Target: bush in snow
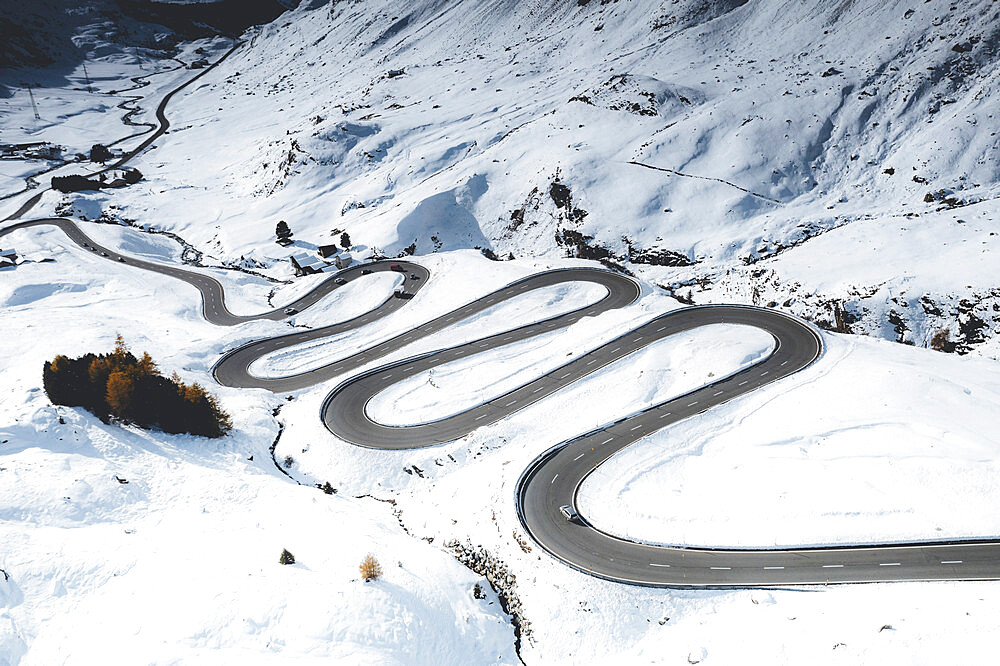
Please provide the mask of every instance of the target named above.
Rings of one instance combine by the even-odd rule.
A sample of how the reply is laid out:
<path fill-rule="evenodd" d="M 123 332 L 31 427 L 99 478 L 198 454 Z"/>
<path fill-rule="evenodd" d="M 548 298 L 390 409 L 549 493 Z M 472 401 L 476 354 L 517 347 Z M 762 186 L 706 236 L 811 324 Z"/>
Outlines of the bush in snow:
<path fill-rule="evenodd" d="M 102 144 L 94 144 L 91 149 L 89 158 L 91 162 L 98 162 L 103 163 L 112 158 L 112 153 L 107 147 Z"/>
<path fill-rule="evenodd" d="M 935 333 L 930 342 L 930 347 L 935 350 L 949 353 L 953 353 L 956 349 L 956 343 L 950 340 L 950 332 L 946 329 L 940 329 Z"/>
<path fill-rule="evenodd" d="M 283 549 L 279 558 L 279 563 L 283 565 L 289 565 L 295 563 L 295 558 L 293 554 L 289 551 L 287 549 Z"/>
<path fill-rule="evenodd" d="M 377 580 L 382 574 L 382 570 L 380 565 L 373 555 L 369 554 L 362 560 L 360 567 L 361 574 L 366 582 Z"/>
<path fill-rule="evenodd" d="M 215 398 L 197 384 L 187 385 L 175 374 L 172 378 L 163 377 L 147 352 L 140 360 L 128 351 L 123 338 L 119 334 L 113 353 L 99 355 L 89 354 L 73 359 L 60 355 L 43 365 L 43 385 L 50 400 L 55 404 L 84 407 L 106 422 L 113 416 L 146 428 L 157 427 L 168 433 L 187 433 L 209 437 L 221 437 L 232 428 L 230 418 L 219 406 Z"/>

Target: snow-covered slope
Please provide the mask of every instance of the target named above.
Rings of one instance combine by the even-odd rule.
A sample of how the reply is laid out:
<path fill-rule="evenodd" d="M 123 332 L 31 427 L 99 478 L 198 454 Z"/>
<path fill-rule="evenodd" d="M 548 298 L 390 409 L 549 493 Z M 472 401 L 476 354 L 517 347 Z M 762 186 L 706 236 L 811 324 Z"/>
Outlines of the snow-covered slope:
<path fill-rule="evenodd" d="M 277 259 L 269 243 L 276 220 L 286 218 L 299 236 L 318 243 L 347 228 L 355 240 L 391 254 L 479 247 L 504 257 L 576 255 L 613 261 L 699 302 L 727 299 L 773 303 L 827 326 L 929 346 L 936 332 L 947 331 L 952 342 L 938 347 L 996 355 L 992 345 L 982 346 L 996 327 L 996 285 L 964 283 L 954 290 L 928 286 L 917 293 L 907 287 L 946 261 L 924 261 L 952 241 L 949 225 L 930 233 L 892 232 L 891 270 L 857 273 L 840 263 L 835 286 L 817 267 L 805 272 L 774 255 L 796 256 L 805 240 L 848 225 L 862 246 L 885 242 L 886 226 L 920 229 L 928 216 L 970 225 L 959 264 L 974 260 L 997 241 L 990 225 L 998 206 L 997 72 L 1000 65 L 1000 7 L 986 0 L 958 5 L 937 0 L 912 6 L 902 2 L 657 1 L 629 2 L 384 2 L 309 2 L 245 36 L 246 46 L 187 95 L 170 140 L 138 162 L 149 184 L 115 197 L 126 217 L 151 219 L 232 261 Z M 8 110 L 29 112 L 21 90 Z M 208 141 L 216 148 L 211 156 L 198 149 Z M 172 194 L 152 202 L 150 191 Z M 835 254 L 856 252 L 850 243 Z"/>
<path fill-rule="evenodd" d="M 649 438 L 603 467 L 584 489 L 585 512 L 601 527 L 650 541 L 746 546 L 997 535 L 993 478 L 1000 452 L 990 421 L 998 404 L 1000 288 L 996 276 L 1000 182 L 996 151 L 1000 9 L 995 3 L 739 0 L 505 0 L 308 0 L 270 24 L 246 32 L 241 49 L 170 103 L 171 131 L 134 162 L 146 179 L 124 190 L 44 197 L 31 216 L 56 213 L 171 231 L 189 246 L 125 227 L 86 224 L 96 240 L 154 260 L 246 268 L 273 278 L 213 268 L 235 312 L 253 312 L 288 302 L 311 283 L 292 279 L 286 256 L 351 234 L 358 255 L 415 253 L 433 276 L 418 298 L 374 327 L 262 359 L 256 370 L 278 374 L 328 360 L 407 329 L 532 272 L 597 259 L 644 279 L 643 299 L 629 308 L 390 387 L 369 407 L 388 423 L 444 416 L 564 358 L 685 301 L 756 303 L 799 313 L 828 328 L 984 357 L 968 360 L 877 341 L 828 334 L 825 359 L 806 373 Z M 527 663 L 650 662 L 890 663 L 976 662 L 988 658 L 997 618 L 994 583 L 901 584 L 810 590 L 684 592 L 624 587 L 590 578 L 551 559 L 527 540 L 514 511 L 514 484 L 527 463 L 551 445 L 740 366 L 769 351 L 769 341 L 729 329 L 703 331 L 644 351 L 497 424 L 441 447 L 411 452 L 375 452 L 333 440 L 316 416 L 330 383 L 289 395 L 215 388 L 237 421 L 235 434 L 218 445 L 102 424 L 82 411 L 51 407 L 39 387 L 43 359 L 107 349 L 116 331 L 186 379 L 211 384 L 210 367 L 225 349 L 290 330 L 285 324 L 261 321 L 222 331 L 201 321 L 196 291 L 69 248 L 57 231 L 34 230 L 7 237 L 28 262 L 0 273 L 0 374 L 9 390 L 0 400 L 0 541 L 0 647 L 0 663 L 87 662 L 110 643 L 126 661 L 287 661 L 505 663 L 516 661 L 510 619 L 485 580 L 454 561 L 454 543 L 483 548 L 501 563 L 521 633 L 520 655 Z M 223 37 L 178 45 L 174 62 L 106 39 L 102 15 L 67 25 L 88 66 L 0 71 L 11 95 L 0 99 L 0 143 L 52 142 L 68 161 L 100 141 L 120 152 L 138 144 L 116 104 L 135 105 L 131 121 L 152 123 L 159 98 L 194 73 L 180 66 L 217 58 L 231 46 Z M 500 330 L 599 298 L 584 288 L 528 296 L 406 348 L 388 361 Z M 293 325 L 316 326 L 341 320 L 387 297 L 393 285 L 373 278 L 296 316 Z M 22 151 L 0 162 L 0 196 L 18 192 L 30 175 L 51 167 L 61 174 L 99 168 L 54 158 L 26 160 Z M 370 550 L 383 561 L 385 581 L 367 586 L 355 578 L 359 557 Z M 272 243 L 277 221 L 289 222 L 297 243 L 287 250 Z M 39 80 L 37 122 L 21 80 Z M 0 219 L 24 202 L 21 193 L 0 202 Z M 300 558 L 295 568 L 276 564 L 283 546 Z M 326 481 L 339 491 L 332 498 L 310 487 Z"/>

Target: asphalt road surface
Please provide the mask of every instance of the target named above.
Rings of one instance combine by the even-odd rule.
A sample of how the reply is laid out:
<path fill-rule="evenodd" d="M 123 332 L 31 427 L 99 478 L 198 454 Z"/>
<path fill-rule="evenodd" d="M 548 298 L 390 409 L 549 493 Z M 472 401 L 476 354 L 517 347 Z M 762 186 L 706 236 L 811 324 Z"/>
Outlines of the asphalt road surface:
<path fill-rule="evenodd" d="M 641 288 L 631 279 L 608 271 L 574 268 L 532 275 L 353 355 L 305 372 L 280 378 L 257 378 L 248 371 L 254 360 L 275 351 L 363 327 L 406 305 L 431 278 L 420 264 L 399 260 L 355 266 L 332 276 L 289 305 L 301 312 L 344 283 L 363 277 L 366 272 L 400 271 L 403 285 L 376 309 L 348 321 L 253 342 L 225 354 L 212 370 L 218 382 L 228 386 L 262 388 L 277 392 L 295 390 L 350 373 L 414 342 L 525 292 L 565 282 L 592 282 L 606 287 L 607 295 L 599 301 L 576 310 L 478 340 L 395 362 L 355 375 L 338 385 L 323 402 L 322 419 L 333 434 L 361 446 L 383 449 L 410 449 L 451 441 L 535 403 L 570 384 L 647 345 L 680 332 L 716 323 L 742 324 L 762 328 L 776 339 L 775 351 L 764 360 L 732 376 L 624 418 L 549 449 L 526 469 L 516 487 L 517 510 L 524 528 L 543 549 L 574 568 L 609 580 L 644 585 L 707 587 L 762 586 L 914 580 L 971 580 L 1000 578 L 1000 541 L 941 542 L 824 548 L 749 550 L 666 547 L 620 539 L 588 524 L 584 516 L 570 522 L 558 511 L 561 505 L 575 506 L 578 489 L 587 476 L 608 458 L 640 438 L 803 369 L 822 355 L 820 336 L 804 322 L 772 310 L 741 306 L 707 306 L 686 308 L 657 316 L 599 347 L 577 353 L 570 362 L 518 388 L 461 413 L 437 421 L 405 427 L 384 426 L 369 419 L 365 408 L 371 397 L 388 386 L 435 366 L 566 327 L 578 320 L 630 304 L 638 298 Z M 226 307 L 222 284 L 202 273 L 122 255 L 93 241 L 72 221 L 61 217 L 24 221 L 0 229 L 0 238 L 18 230 L 43 225 L 58 226 L 79 247 L 112 261 L 174 277 L 199 289 L 205 318 L 216 325 L 231 326 L 258 319 L 285 319 L 284 307 L 250 316 L 232 314 Z M 166 95 L 157 109 L 158 130 L 109 169 L 122 166 L 168 130 L 165 108 L 172 95 L 206 73 L 208 68 Z M 4 222 L 23 216 L 42 198 L 38 192 Z"/>
<path fill-rule="evenodd" d="M 474 341 L 403 360 L 350 377 L 334 389 L 324 402 L 322 416 L 329 429 L 342 438 L 363 446 L 384 449 L 416 448 L 452 440 L 537 402 L 556 391 L 657 340 L 705 325 L 727 323 L 755 326 L 769 332 L 777 342 L 772 354 L 752 367 L 714 383 L 629 416 L 551 448 L 532 463 L 519 480 L 516 493 L 519 518 L 532 538 L 553 556 L 582 571 L 614 581 L 648 585 L 707 587 L 767 586 L 908 580 L 967 580 L 1000 578 L 1000 543 L 993 541 L 939 542 L 822 548 L 751 550 L 666 547 L 620 539 L 588 524 L 585 517 L 571 523 L 558 511 L 561 505 L 574 506 L 579 486 L 593 470 L 617 452 L 642 437 L 803 369 L 819 357 L 823 350 L 818 334 L 804 322 L 772 310 L 741 306 L 705 306 L 680 309 L 652 318 L 608 343 L 578 354 L 565 365 L 516 389 L 459 414 L 435 422 L 405 427 L 391 427 L 373 422 L 365 412 L 366 401 L 387 386 L 435 366 L 568 326 L 576 320 L 630 304 L 641 293 L 637 284 L 625 276 L 593 269 L 564 269 L 530 276 L 344 359 L 300 374 L 274 379 L 255 378 L 247 369 L 254 360 L 274 351 L 367 325 L 404 306 L 431 279 L 427 270 L 411 261 L 385 261 L 354 267 L 333 275 L 290 305 L 301 311 L 346 282 L 364 277 L 363 271 L 401 270 L 403 298 L 391 296 L 375 310 L 345 322 L 250 343 L 223 356 L 214 368 L 217 379 L 226 385 L 266 388 L 275 391 L 293 390 L 351 372 L 413 342 L 528 291 L 560 283 L 585 281 L 600 284 L 608 290 L 604 299 L 574 311 Z M 18 223 L 0 230 L 0 237 L 31 226 L 56 225 L 85 250 L 114 261 L 177 278 L 200 290 L 206 320 L 225 327 L 257 319 L 283 319 L 282 308 L 250 316 L 235 315 L 226 308 L 221 283 L 198 272 L 124 256 L 91 240 L 70 219 L 50 218 Z"/>

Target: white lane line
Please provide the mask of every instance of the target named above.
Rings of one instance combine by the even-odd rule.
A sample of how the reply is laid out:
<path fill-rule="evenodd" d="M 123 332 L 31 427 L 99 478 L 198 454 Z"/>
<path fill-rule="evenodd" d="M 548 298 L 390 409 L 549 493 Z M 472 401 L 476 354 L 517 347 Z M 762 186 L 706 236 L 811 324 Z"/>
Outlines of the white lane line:
<path fill-rule="evenodd" d="M 901 566 L 901 562 L 893 562 L 891 563 L 880 563 L 879 566 Z"/>
<path fill-rule="evenodd" d="M 787 364 L 789 362 L 786 360 L 781 363 L 781 366 L 783 366 Z"/>
<path fill-rule="evenodd" d="M 574 458 L 574 461 L 578 460 L 584 456 L 586 454 L 581 454 Z"/>
<path fill-rule="evenodd" d="M 508 407 L 513 405 L 517 403 L 517 400 L 515 400 L 508 403 L 503 407 Z"/>
<path fill-rule="evenodd" d="M 388 379 L 392 377 L 391 373 L 386 375 L 384 375 L 383 379 Z"/>
<path fill-rule="evenodd" d="M 663 419 L 668 417 L 672 414 L 668 412 L 658 417 L 661 419 Z"/>
<path fill-rule="evenodd" d="M 570 376 L 571 373 L 567 373 L 557 378 L 559 379 L 563 379 L 569 376 Z"/>
<path fill-rule="evenodd" d="M 698 404 L 698 400 L 687 405 L 687 407 L 691 407 L 696 405 Z"/>
<path fill-rule="evenodd" d="M 640 424 L 636 426 L 632 428 L 631 427 L 631 431 L 634 431 L 639 429 L 643 427 L 643 426 L 644 425 Z"/>
<path fill-rule="evenodd" d="M 410 367 L 403 369 L 403 372 L 407 372 L 413 369 L 414 366 L 410 366 Z"/>
<path fill-rule="evenodd" d="M 770 373 L 767 371 L 763 371 L 760 376 L 762 377 L 767 375 Z"/>
<path fill-rule="evenodd" d="M 942 566 L 943 565 L 952 564 L 960 564 L 964 562 L 961 560 L 948 560 L 946 561 L 941 561 Z"/>
<path fill-rule="evenodd" d="M 725 392 L 723 391 L 719 391 L 715 393 L 714 396 L 718 396 L 723 394 Z"/>
<path fill-rule="evenodd" d="M 642 341 L 644 338 L 641 336 L 636 338 L 632 341 L 635 342 L 633 343 Z"/>
<path fill-rule="evenodd" d="M 827 565 L 822 565 L 822 568 L 842 568 L 845 566 L 842 564 L 831 564 Z"/>
<path fill-rule="evenodd" d="M 655 567 L 659 567 L 670 568 L 671 565 L 667 564 L 650 563 L 649 566 Z"/>
<path fill-rule="evenodd" d="M 546 387 L 542 386 L 537 388 L 531 393 L 537 393 L 543 390 Z"/>
<path fill-rule="evenodd" d="M 711 570 L 731 570 L 731 567 L 710 567 Z"/>
<path fill-rule="evenodd" d="M 782 570 L 786 567 L 780 566 L 766 566 L 762 568 L 765 570 Z"/>
<path fill-rule="evenodd" d="M 621 348 L 622 347 L 618 347 L 613 350 L 612 350 L 608 353 L 614 353 L 618 352 Z"/>
<path fill-rule="evenodd" d="M 474 419 L 475 420 L 477 421 L 487 417 L 488 415 L 489 414 L 484 414 L 480 416 L 479 416 Z"/>
<path fill-rule="evenodd" d="M 748 380 L 744 380 L 744 381 L 739 383 L 739 384 L 737 385 L 742 386 L 748 383 Z"/>
<path fill-rule="evenodd" d="M 586 364 L 588 366 L 593 364 L 597 362 L 597 359 L 594 359 L 590 361 Z"/>
<path fill-rule="evenodd" d="M 558 477 L 559 476 L 558 473 L 553 477 L 552 481 L 550 481 L 550 485 L 553 484 Z"/>
<path fill-rule="evenodd" d="M 601 444 L 602 446 L 612 441 L 613 441 L 614 438 L 613 437 L 606 440 Z"/>
<path fill-rule="evenodd" d="M 662 326 L 656 330 L 656 332 L 660 332 L 666 329 L 667 328 L 666 326 Z"/>

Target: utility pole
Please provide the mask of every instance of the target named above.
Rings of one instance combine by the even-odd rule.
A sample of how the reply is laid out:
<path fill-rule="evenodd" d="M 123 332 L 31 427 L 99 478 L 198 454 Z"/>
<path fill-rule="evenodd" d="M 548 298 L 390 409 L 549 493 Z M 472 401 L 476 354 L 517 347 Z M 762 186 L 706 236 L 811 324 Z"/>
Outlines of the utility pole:
<path fill-rule="evenodd" d="M 25 86 L 28 92 L 32 107 L 34 112 L 34 116 L 35 120 L 40 120 L 40 117 L 31 88 L 31 84 L 25 82 Z"/>
<path fill-rule="evenodd" d="M 83 70 L 85 75 L 85 79 L 87 83 L 87 90 L 92 93 L 93 91 L 87 70 L 86 66 L 84 61 L 83 66 Z"/>

